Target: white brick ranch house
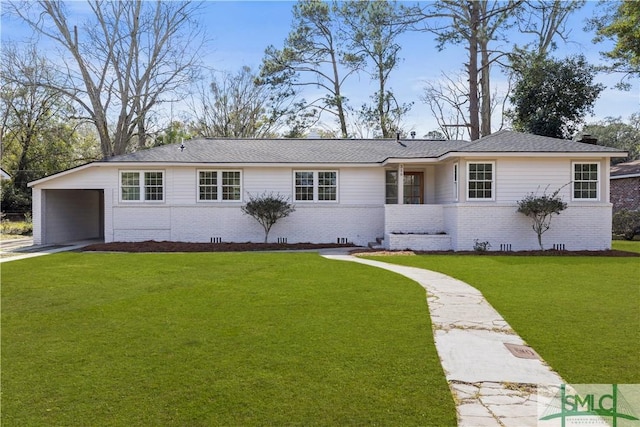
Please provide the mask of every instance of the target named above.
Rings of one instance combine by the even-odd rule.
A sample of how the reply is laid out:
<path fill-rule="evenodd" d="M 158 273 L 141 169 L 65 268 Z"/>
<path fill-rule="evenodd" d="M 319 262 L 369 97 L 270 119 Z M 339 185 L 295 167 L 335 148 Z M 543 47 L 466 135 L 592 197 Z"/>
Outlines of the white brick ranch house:
<path fill-rule="evenodd" d="M 516 212 L 516 202 L 531 192 L 542 194 L 563 187 L 560 194 L 569 207 L 552 220 L 551 228 L 543 237 L 546 246 L 563 245 L 568 250 L 601 250 L 610 248 L 612 206 L 609 200 L 610 159 L 627 154 L 611 148 L 508 131 L 502 131 L 475 141 L 295 139 L 262 140 L 250 139 L 198 139 L 185 142 L 184 151 L 177 145 L 163 146 L 94 162 L 32 182 L 34 235 L 36 245 L 102 237 L 106 241 L 261 242 L 264 234 L 256 220 L 243 214 L 240 207 L 253 195 L 269 192 L 289 197 L 297 210 L 273 226 L 269 240 L 284 239 L 289 243 L 302 242 L 326 243 L 346 240 L 360 246 L 382 238 L 385 248 L 425 250 L 472 250 L 476 240 L 490 243 L 492 249 L 530 250 L 539 248 L 530 219 Z"/>

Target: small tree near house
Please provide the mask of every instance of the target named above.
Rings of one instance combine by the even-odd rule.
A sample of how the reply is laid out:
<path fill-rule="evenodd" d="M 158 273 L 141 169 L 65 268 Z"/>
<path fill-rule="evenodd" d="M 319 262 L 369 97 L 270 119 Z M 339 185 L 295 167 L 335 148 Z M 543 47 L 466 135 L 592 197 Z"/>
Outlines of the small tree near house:
<path fill-rule="evenodd" d="M 264 242 L 267 243 L 270 230 L 275 223 L 280 219 L 286 217 L 290 214 L 295 211 L 294 206 L 289 203 L 289 199 L 279 194 L 266 193 L 256 196 L 249 195 L 249 201 L 241 208 L 244 214 L 248 215 L 256 219 L 263 228 L 265 232 L 265 237 Z"/>
<path fill-rule="evenodd" d="M 517 212 L 521 213 L 532 219 L 532 229 L 536 232 L 540 249 L 544 250 L 542 239 L 542 234 L 550 228 L 550 223 L 551 219 L 554 214 L 558 215 L 567 208 L 567 204 L 562 199 L 559 194 L 562 187 L 549 196 L 545 191 L 543 195 L 539 196 L 534 193 L 530 193 L 523 199 L 517 202 L 518 206 Z"/>

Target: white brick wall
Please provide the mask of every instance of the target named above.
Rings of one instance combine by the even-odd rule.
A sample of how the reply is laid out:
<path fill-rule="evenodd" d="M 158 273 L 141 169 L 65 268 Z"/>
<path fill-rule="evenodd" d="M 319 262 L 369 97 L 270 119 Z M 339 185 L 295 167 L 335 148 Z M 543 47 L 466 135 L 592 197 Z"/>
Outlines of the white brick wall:
<path fill-rule="evenodd" d="M 515 204 L 463 204 L 455 207 L 457 214 L 452 226 L 456 228 L 452 242 L 454 251 L 473 250 L 475 238 L 481 242 L 488 241 L 492 250 L 500 250 L 500 244 L 511 244 L 512 250 L 517 251 L 539 249 L 536 233 L 531 228 L 531 219 L 519 213 Z M 550 229 L 544 233 L 542 239 L 545 249 L 551 249 L 554 244 L 564 244 L 566 250 L 601 250 L 610 249 L 611 241 L 611 203 L 570 203 L 567 209 L 559 215 L 554 215 L 551 221 Z"/>
<path fill-rule="evenodd" d="M 422 235 L 426 233 L 436 234 L 443 231 L 451 238 L 451 249 L 458 251 L 473 250 L 476 238 L 479 242 L 489 242 L 491 250 L 500 250 L 500 245 L 511 245 L 511 251 L 539 250 L 536 233 L 531 228 L 531 220 L 518 212 L 515 204 L 498 204 L 490 202 L 486 203 L 452 204 L 448 205 L 385 205 L 385 247 L 392 249 L 439 250 L 447 249 L 435 249 L 439 244 L 428 242 L 429 238 Z M 611 241 L 611 205 L 606 203 L 570 203 L 566 210 L 552 218 L 550 229 L 544 233 L 542 239 L 545 249 L 550 249 L 555 244 L 563 244 L 566 250 L 599 250 L 610 249 Z M 426 249 L 433 243 L 434 249 Z M 392 233 L 406 233 L 393 236 Z"/>
<path fill-rule="evenodd" d="M 32 211 L 33 233 L 33 239 L 35 245 L 39 245 L 43 243 L 42 239 L 43 225 L 42 205 L 46 202 L 42 199 L 45 197 L 41 189 L 35 187 L 32 191 Z"/>
<path fill-rule="evenodd" d="M 443 211 L 444 205 L 400 205 L 390 204 L 385 206 L 385 233 L 427 233 L 436 234 L 445 231 Z"/>
<path fill-rule="evenodd" d="M 385 240 L 384 238 L 385 248 L 392 250 L 404 250 L 427 251 L 448 251 L 452 250 L 451 237 L 447 235 L 408 234 L 385 234 Z"/>
<path fill-rule="evenodd" d="M 265 233 L 255 219 L 243 214 L 239 206 L 182 206 L 115 207 L 113 217 L 114 241 L 170 240 L 192 242 L 210 242 L 212 238 L 221 238 L 223 242 L 263 242 Z M 269 234 L 269 242 L 275 242 L 279 238 L 286 238 L 288 243 L 310 242 L 315 243 L 329 243 L 336 242 L 338 238 L 347 238 L 349 242 L 362 246 L 378 237 L 383 236 L 384 227 L 383 222 L 384 210 L 383 206 L 349 206 L 335 205 L 319 206 L 299 205 L 289 217 L 282 219 L 275 224 Z"/>
<path fill-rule="evenodd" d="M 515 201 L 551 183 L 550 191 L 568 182 L 571 172 L 571 159 L 538 159 L 533 163 L 528 159 L 496 159 L 496 186 L 497 202 L 451 204 L 452 190 L 451 163 L 425 168 L 408 168 L 425 171 L 427 201 L 438 201 L 450 204 L 404 205 L 384 205 L 384 168 L 339 168 L 339 203 L 295 203 L 297 211 L 276 224 L 270 234 L 270 242 L 282 237 L 289 242 L 334 242 L 338 238 L 345 238 L 357 245 L 362 245 L 390 233 L 448 233 L 453 250 L 472 250 L 475 239 L 489 242 L 495 251 L 503 244 L 511 244 L 512 250 L 526 250 L 539 248 L 529 219 L 516 212 Z M 46 237 L 45 228 L 56 227 L 47 222 L 47 199 L 45 189 L 81 189 L 104 190 L 104 241 L 172 240 L 177 241 L 208 242 L 214 236 L 226 241 L 263 241 L 263 230 L 254 219 L 242 214 L 240 207 L 242 203 L 202 203 L 197 201 L 197 168 L 184 166 L 160 168 L 165 171 L 166 199 L 163 203 L 123 203 L 119 201 L 119 168 L 100 164 L 49 180 L 33 188 L 34 241 L 40 244 Z M 554 244 L 564 244 L 567 250 L 587 249 L 594 250 L 610 248 L 611 205 L 605 202 L 607 185 L 603 179 L 603 202 L 571 202 L 567 210 L 552 219 L 551 229 L 542 236 L 545 247 L 549 248 Z M 243 168 L 243 196 L 271 191 L 290 196 L 293 190 L 293 168 L 280 167 L 276 168 Z M 466 161 L 460 159 L 460 196 L 464 199 Z M 569 186 L 562 191 L 565 200 L 570 200 Z M 77 205 L 70 201 L 69 210 L 74 211 Z"/>

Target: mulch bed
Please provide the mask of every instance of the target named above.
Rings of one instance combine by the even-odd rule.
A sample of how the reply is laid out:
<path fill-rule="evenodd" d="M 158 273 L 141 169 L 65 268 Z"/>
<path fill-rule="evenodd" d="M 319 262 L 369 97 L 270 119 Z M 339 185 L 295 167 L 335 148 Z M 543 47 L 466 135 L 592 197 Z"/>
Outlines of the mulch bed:
<path fill-rule="evenodd" d="M 277 243 L 196 243 L 161 241 L 145 241 L 143 242 L 118 242 L 94 244 L 83 248 L 83 251 L 118 252 L 222 252 L 255 251 L 302 250 L 311 250 L 331 248 L 353 248 L 352 244 L 339 244 L 331 243 L 325 244 L 297 243 L 293 244 Z M 508 252 L 490 251 L 483 252 L 475 251 L 462 251 L 458 252 L 448 251 L 425 252 L 421 251 L 383 251 L 365 248 L 355 248 L 350 252 L 373 255 L 407 255 L 411 254 L 456 255 L 497 256 L 501 255 L 510 256 L 588 256 L 611 257 L 640 257 L 639 253 L 615 250 L 597 251 L 560 251 L 556 250 Z"/>
<path fill-rule="evenodd" d="M 323 244 L 301 243 L 290 244 L 280 243 L 197 243 L 162 241 L 145 241 L 143 242 L 118 242 L 94 244 L 84 247 L 83 251 L 126 252 L 227 252 L 250 251 L 302 250 L 310 250 L 328 248 L 353 248 L 352 244 Z"/>

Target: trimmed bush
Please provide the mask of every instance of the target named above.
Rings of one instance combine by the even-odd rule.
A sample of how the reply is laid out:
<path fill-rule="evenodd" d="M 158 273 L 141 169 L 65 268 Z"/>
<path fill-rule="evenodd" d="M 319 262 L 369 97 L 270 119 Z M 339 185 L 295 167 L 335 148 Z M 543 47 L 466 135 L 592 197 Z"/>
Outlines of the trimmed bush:
<path fill-rule="evenodd" d="M 640 235 L 640 210 L 634 210 L 622 209 L 614 214 L 612 228 L 614 234 L 623 236 L 627 240 L 633 240 L 636 235 Z"/>

